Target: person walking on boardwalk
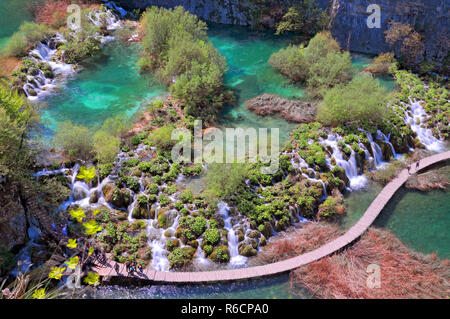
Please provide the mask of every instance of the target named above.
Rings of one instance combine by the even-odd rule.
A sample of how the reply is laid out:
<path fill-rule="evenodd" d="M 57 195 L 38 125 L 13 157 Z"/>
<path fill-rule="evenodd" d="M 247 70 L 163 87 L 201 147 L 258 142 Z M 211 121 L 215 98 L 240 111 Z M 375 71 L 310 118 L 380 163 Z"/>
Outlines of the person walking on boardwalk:
<path fill-rule="evenodd" d="M 411 167 L 411 165 L 408 165 L 407 170 L 408 170 L 408 174 L 411 175 L 410 171 Z"/>
<path fill-rule="evenodd" d="M 419 168 L 420 162 L 421 161 L 417 161 L 416 165 L 416 169 Z"/>

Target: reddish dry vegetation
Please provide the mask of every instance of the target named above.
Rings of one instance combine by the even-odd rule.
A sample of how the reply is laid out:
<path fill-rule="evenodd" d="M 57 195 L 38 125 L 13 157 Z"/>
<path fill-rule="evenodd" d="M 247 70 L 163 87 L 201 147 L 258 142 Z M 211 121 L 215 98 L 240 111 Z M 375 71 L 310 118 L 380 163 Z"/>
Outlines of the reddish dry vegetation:
<path fill-rule="evenodd" d="M 304 295 L 305 289 L 315 297 L 322 298 L 448 298 L 449 294 L 450 265 L 448 260 L 441 260 L 433 254 L 427 256 L 410 250 L 395 236 L 386 231 L 374 228 L 370 228 L 357 242 L 343 251 L 301 267 L 291 272 L 290 277 L 291 290 L 295 294 Z M 273 262 L 302 254 L 324 244 L 339 235 L 338 227 L 327 224 L 317 224 L 313 223 L 294 233 L 284 238 L 268 244 L 263 251 L 260 258 L 265 262 Z M 368 278 L 367 267 L 371 264 L 380 265 L 381 279 L 381 288 L 368 289 L 367 282 Z"/>
<path fill-rule="evenodd" d="M 319 223 L 316 222 L 307 224 L 301 229 L 297 230 L 293 233 L 284 233 L 281 238 L 277 238 L 276 240 L 267 244 L 254 260 L 258 264 L 264 264 L 276 262 L 297 256 L 313 250 L 319 247 L 343 234 L 343 231 L 326 223 Z"/>
<path fill-rule="evenodd" d="M 2 76 L 9 77 L 14 69 L 21 64 L 21 61 L 18 59 L 14 57 L 8 57 L 4 58 L 0 58 L 0 76 Z"/>
<path fill-rule="evenodd" d="M 37 4 L 33 6 L 32 10 L 35 16 L 37 23 L 44 24 L 48 26 L 58 28 L 65 24 L 67 16 L 67 7 L 75 1 L 72 0 L 49 0 L 42 4 Z M 97 1 L 93 0 L 79 0 L 75 3 L 84 7 L 93 7 Z"/>

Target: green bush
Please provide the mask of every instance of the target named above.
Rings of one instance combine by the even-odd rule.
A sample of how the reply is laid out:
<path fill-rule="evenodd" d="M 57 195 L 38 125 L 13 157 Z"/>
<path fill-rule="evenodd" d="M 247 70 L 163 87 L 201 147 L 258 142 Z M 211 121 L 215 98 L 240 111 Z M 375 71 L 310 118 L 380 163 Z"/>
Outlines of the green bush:
<path fill-rule="evenodd" d="M 391 114 L 387 106 L 388 96 L 385 88 L 381 87 L 378 80 L 365 76 L 358 76 L 348 84 L 336 87 L 326 92 L 323 102 L 319 105 L 317 117 L 319 121 L 327 125 L 342 125 L 350 123 L 362 123 L 365 121 L 370 121 L 373 123 L 381 123 Z"/>
<path fill-rule="evenodd" d="M 41 41 L 51 36 L 53 32 L 46 26 L 42 24 L 38 24 L 31 22 L 23 22 L 16 33 L 13 34 L 4 47 L 1 52 L 1 56 L 11 56 L 20 57 L 26 55 L 28 51 L 37 45 Z"/>
<path fill-rule="evenodd" d="M 54 142 L 58 147 L 62 148 L 69 157 L 73 159 L 79 159 L 86 160 L 90 159 L 92 155 L 93 145 L 92 137 L 91 133 L 87 127 L 81 126 L 73 125 L 71 121 L 66 121 L 59 123 L 57 131 L 54 138 Z"/>
<path fill-rule="evenodd" d="M 115 159 L 120 150 L 120 139 L 114 136 L 112 136 L 108 133 L 104 131 L 99 131 L 94 135 L 93 142 L 93 149 L 96 155 L 97 160 L 101 163 L 112 163 Z"/>
<path fill-rule="evenodd" d="M 219 242 L 220 238 L 220 231 L 215 228 L 208 228 L 204 233 L 204 237 L 206 241 L 212 245 L 216 245 Z"/>
<path fill-rule="evenodd" d="M 269 60 L 269 64 L 294 81 L 306 82 L 310 91 L 316 95 L 321 95 L 321 90 L 330 88 L 340 83 L 348 81 L 351 77 L 351 58 L 348 52 L 341 53 L 339 44 L 334 40 L 329 32 L 321 32 L 311 39 L 307 47 L 300 46 L 300 47 L 291 46 L 273 54 Z"/>
<path fill-rule="evenodd" d="M 138 64 L 142 71 L 151 70 L 156 71 L 162 81 L 171 86 L 170 91 L 178 99 L 183 101 L 185 106 L 185 114 L 208 119 L 214 118 L 223 104 L 229 98 L 229 94 L 224 92 L 223 77 L 225 70 L 225 60 L 208 40 L 206 32 L 208 26 L 194 15 L 186 11 L 181 7 L 170 9 L 151 7 L 142 15 L 141 21 L 145 35 L 142 42 L 143 54 Z"/>

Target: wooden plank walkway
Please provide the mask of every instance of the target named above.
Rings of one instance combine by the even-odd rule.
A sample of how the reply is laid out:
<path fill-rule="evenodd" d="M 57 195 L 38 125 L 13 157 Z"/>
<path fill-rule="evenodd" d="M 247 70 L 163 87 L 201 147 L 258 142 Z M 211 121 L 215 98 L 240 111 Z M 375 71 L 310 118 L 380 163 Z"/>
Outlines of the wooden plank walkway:
<path fill-rule="evenodd" d="M 403 169 L 398 176 L 385 186 L 368 208 L 358 222 L 343 235 L 320 247 L 310 252 L 282 261 L 266 265 L 247 268 L 201 272 L 162 272 L 146 269 L 141 273 L 136 273 L 130 276 L 126 273 L 125 265 L 119 264 L 109 260 L 105 266 L 94 267 L 94 271 L 98 272 L 102 276 L 122 276 L 132 278 L 149 280 L 162 283 L 192 283 L 217 282 L 246 279 L 278 274 L 289 271 L 317 260 L 334 253 L 348 245 L 362 235 L 371 225 L 394 194 L 407 180 L 409 176 L 407 169 Z M 436 163 L 450 159 L 450 151 L 438 154 L 420 160 L 420 166 L 416 169 L 416 163 L 411 164 L 411 174 L 417 173 L 416 172 Z"/>

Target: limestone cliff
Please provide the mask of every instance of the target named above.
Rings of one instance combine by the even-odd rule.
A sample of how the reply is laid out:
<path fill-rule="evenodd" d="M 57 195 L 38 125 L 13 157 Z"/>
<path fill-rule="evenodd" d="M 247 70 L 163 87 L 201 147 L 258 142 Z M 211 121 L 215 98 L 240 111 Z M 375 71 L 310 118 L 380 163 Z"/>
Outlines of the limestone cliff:
<path fill-rule="evenodd" d="M 414 26 L 425 38 L 425 54 L 428 59 L 441 61 L 447 56 L 450 39 L 450 23 L 449 14 L 450 0 L 376 0 L 316 0 L 317 4 L 324 9 L 328 9 L 333 19 L 330 25 L 333 34 L 345 49 L 358 52 L 374 54 L 388 51 L 389 47 L 384 40 L 384 34 L 391 20 L 400 21 Z M 261 22 L 267 25 L 274 24 L 274 17 L 280 16 L 281 11 L 299 1 L 292 0 L 267 0 L 263 1 L 249 0 L 118 0 L 117 3 L 129 9 L 134 8 L 145 8 L 153 5 L 171 8 L 179 5 L 203 19 L 215 22 L 227 24 L 250 25 Z M 366 22 L 369 15 L 366 11 L 369 4 L 378 4 L 381 9 L 381 28 L 368 28 Z"/>

